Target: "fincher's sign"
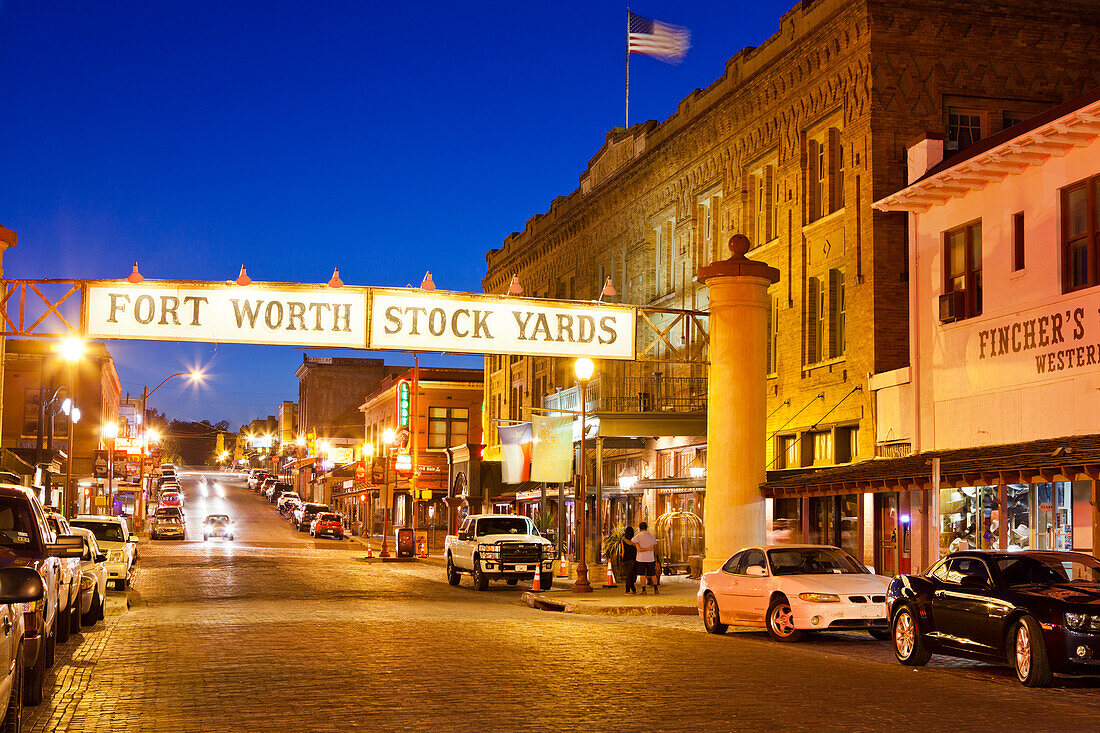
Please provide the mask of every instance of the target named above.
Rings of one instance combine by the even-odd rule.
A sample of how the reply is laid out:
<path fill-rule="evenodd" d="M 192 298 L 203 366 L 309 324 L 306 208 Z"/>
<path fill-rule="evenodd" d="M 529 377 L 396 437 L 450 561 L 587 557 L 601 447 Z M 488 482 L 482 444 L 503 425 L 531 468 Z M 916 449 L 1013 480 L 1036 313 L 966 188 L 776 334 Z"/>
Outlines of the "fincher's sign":
<path fill-rule="evenodd" d="M 89 281 L 84 298 L 86 335 L 91 338 L 218 342 L 385 350 L 532 355 L 634 360 L 637 313 L 633 307 L 582 302 L 529 299 L 500 296 L 418 290 L 260 284 L 153 281 Z"/>
<path fill-rule="evenodd" d="M 139 284 L 100 281 L 88 285 L 86 293 L 87 335 L 92 338 L 108 338 L 362 348 L 366 346 L 367 297 L 365 288 L 339 288 L 255 284 L 243 287 L 224 283 L 161 283 L 146 281 Z"/>

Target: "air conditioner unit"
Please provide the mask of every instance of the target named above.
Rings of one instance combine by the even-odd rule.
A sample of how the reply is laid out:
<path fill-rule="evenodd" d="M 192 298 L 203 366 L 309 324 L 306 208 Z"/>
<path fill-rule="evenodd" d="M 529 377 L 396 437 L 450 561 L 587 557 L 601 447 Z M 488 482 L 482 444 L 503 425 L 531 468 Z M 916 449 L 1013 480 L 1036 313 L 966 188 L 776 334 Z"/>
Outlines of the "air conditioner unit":
<path fill-rule="evenodd" d="M 940 321 L 944 323 L 953 322 L 964 317 L 966 290 L 956 290 L 951 292 L 941 294 L 939 297 L 939 315 Z"/>

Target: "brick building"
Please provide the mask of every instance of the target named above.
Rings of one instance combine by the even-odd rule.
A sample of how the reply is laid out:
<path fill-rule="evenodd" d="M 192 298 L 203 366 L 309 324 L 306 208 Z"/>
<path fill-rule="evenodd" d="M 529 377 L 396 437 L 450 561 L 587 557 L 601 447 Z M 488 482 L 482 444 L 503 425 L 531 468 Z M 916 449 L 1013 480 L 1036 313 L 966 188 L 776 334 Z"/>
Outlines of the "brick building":
<path fill-rule="evenodd" d="M 488 253 L 484 291 L 503 294 L 514 274 L 533 296 L 596 299 L 606 277 L 611 277 L 624 303 L 706 310 L 707 292 L 693 277 L 699 267 L 727 255 L 723 245 L 733 233 L 745 233 L 755 246 L 749 256 L 777 267 L 783 275 L 770 294 L 767 460 L 771 469 L 784 470 L 849 463 L 875 456 L 874 413 L 866 377 L 908 364 L 906 216 L 872 210 L 871 203 L 906 184 L 905 144 L 929 130 L 945 134 L 949 151 L 959 150 L 1100 83 L 1100 6 L 1089 0 L 1002 0 L 994 4 L 960 4 L 947 0 L 804 0 L 783 15 L 775 35 L 736 54 L 709 88 L 693 91 L 667 120 L 614 129 L 580 176 L 579 186 Z M 489 356 L 485 376 L 487 419 L 521 419 L 548 394 L 572 384 L 569 360 Z M 615 411 L 613 400 L 637 395 L 637 403 L 618 409 L 645 412 L 666 395 L 672 410 L 693 409 L 694 381 L 706 378 L 702 365 L 600 364 L 605 409 Z M 646 440 L 644 449 L 621 451 L 604 459 L 600 481 L 613 485 L 622 476 L 659 483 L 705 467 L 705 438 L 685 435 Z M 862 507 L 839 498 L 800 498 L 774 502 L 774 518 L 806 527 L 805 541 L 836 543 L 862 552 L 862 534 L 844 530 L 862 522 Z M 657 500 L 647 498 L 646 511 L 659 511 Z M 887 450 L 904 454 L 908 447 L 894 444 Z"/>

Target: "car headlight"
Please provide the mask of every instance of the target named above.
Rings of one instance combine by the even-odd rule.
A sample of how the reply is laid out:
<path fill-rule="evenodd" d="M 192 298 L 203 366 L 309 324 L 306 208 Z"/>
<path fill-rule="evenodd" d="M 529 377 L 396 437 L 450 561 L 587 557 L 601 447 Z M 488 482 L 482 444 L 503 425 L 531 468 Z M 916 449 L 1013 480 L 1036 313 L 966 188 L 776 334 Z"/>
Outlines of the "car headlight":
<path fill-rule="evenodd" d="M 487 556 L 491 556 L 495 557 L 499 553 L 499 549 L 496 545 L 486 544 L 478 544 L 478 552 L 483 555 Z"/>
<path fill-rule="evenodd" d="M 111 550 L 108 554 L 108 560 L 112 562 L 121 562 L 123 559 L 123 554 L 124 554 L 122 550 Z"/>
<path fill-rule="evenodd" d="M 543 559 L 555 559 L 555 549 L 553 545 L 547 544 L 541 545 L 541 553 Z"/>
<path fill-rule="evenodd" d="M 1081 613 L 1065 613 L 1065 625 L 1069 628 L 1078 631 L 1100 632 L 1100 616 Z"/>
<path fill-rule="evenodd" d="M 93 575 L 84 574 L 81 579 L 81 589 L 84 590 L 90 589 L 94 587 L 96 583 L 96 579 Z"/>
<path fill-rule="evenodd" d="M 797 596 L 802 601 L 813 603 L 836 603 L 840 602 L 840 598 L 837 594 L 819 593 L 802 593 Z"/>

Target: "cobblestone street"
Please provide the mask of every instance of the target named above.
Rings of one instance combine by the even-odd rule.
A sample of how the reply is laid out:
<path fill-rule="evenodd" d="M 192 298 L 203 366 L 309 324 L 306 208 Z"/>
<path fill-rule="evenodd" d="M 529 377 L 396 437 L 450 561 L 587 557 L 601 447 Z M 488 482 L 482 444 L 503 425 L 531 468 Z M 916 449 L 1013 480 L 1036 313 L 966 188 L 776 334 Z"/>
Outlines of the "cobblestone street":
<path fill-rule="evenodd" d="M 107 620 L 60 647 L 42 706 L 26 709 L 28 728 L 35 731 L 484 730 L 675 730 L 953 728 L 1100 730 L 1100 698 L 1097 681 L 1061 681 L 1051 690 L 1022 689 L 1008 670 L 938 664 L 914 671 L 895 663 L 888 644 L 840 634 L 797 645 L 776 645 L 757 632 L 708 636 L 696 617 L 588 616 L 535 611 L 519 602 L 520 589 L 500 584 L 479 595 L 466 578 L 459 589 L 446 585 L 441 568 L 428 564 L 367 564 L 355 561 L 363 549 L 351 542 L 315 541 L 292 530 L 268 503 L 236 484 L 221 484 L 225 497 L 200 498 L 195 482 L 187 480 L 188 542 L 143 543 L 127 611 L 123 592 L 114 592 Z M 203 543 L 198 524 L 207 512 L 224 508 L 237 519 L 235 543 Z"/>

